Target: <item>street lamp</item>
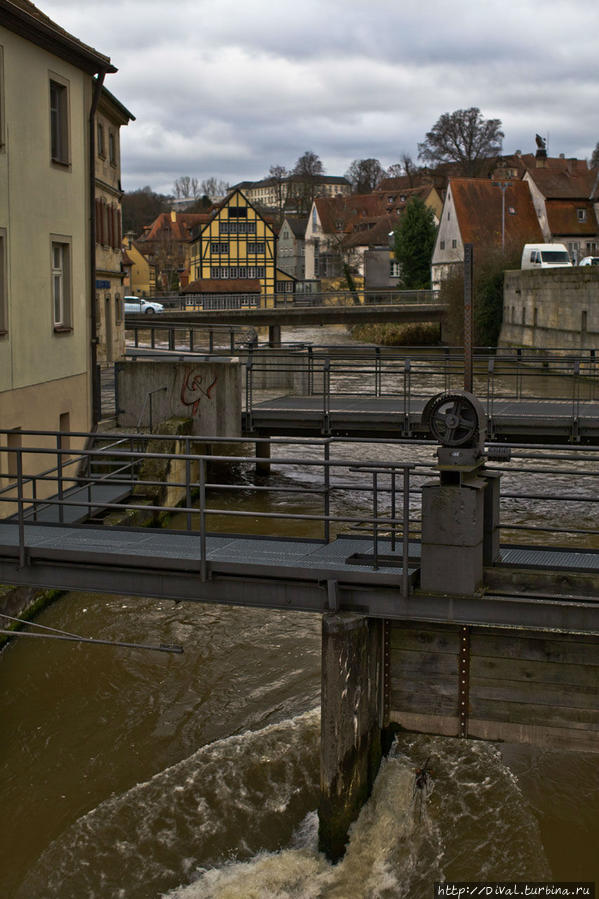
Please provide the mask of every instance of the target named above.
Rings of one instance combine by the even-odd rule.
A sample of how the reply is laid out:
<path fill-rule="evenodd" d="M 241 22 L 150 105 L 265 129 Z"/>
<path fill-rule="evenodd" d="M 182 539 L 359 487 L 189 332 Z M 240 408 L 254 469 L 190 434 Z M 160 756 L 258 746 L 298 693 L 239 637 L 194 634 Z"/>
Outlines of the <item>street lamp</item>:
<path fill-rule="evenodd" d="M 512 181 L 495 181 L 491 184 L 496 187 L 499 187 L 502 193 L 502 253 L 505 249 L 505 193 L 507 188 L 512 186 Z"/>

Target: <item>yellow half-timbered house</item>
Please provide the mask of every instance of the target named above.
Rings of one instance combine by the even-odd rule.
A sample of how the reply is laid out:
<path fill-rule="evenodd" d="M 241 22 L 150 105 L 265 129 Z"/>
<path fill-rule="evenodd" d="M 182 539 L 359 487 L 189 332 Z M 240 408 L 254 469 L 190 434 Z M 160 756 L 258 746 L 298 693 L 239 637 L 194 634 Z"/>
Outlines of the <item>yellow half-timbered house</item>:
<path fill-rule="evenodd" d="M 277 285 L 276 258 L 276 234 L 273 227 L 248 200 L 240 190 L 233 190 L 218 208 L 209 222 L 203 226 L 192 242 L 190 261 L 190 289 L 194 281 L 217 282 L 221 294 L 226 282 L 231 282 L 231 293 L 235 292 L 235 281 L 259 281 L 261 294 L 274 304 L 274 296 Z"/>

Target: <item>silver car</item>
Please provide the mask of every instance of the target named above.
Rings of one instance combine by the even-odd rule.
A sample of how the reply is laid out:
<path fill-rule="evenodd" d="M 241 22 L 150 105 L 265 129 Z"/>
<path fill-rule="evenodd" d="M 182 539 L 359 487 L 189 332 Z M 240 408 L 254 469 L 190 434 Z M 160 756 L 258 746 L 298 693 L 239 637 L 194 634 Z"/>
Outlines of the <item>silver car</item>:
<path fill-rule="evenodd" d="M 164 312 L 164 306 L 160 303 L 133 296 L 126 296 L 124 299 L 124 309 L 125 313 L 135 313 L 152 314 Z"/>

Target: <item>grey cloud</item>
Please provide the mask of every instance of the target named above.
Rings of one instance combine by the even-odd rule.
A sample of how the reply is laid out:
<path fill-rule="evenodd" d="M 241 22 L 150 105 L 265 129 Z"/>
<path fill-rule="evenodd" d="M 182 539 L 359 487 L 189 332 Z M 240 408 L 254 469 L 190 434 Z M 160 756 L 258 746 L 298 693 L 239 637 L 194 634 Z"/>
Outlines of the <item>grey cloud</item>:
<path fill-rule="evenodd" d="M 123 181 L 128 188 L 150 182 L 155 188 L 169 189 L 178 174 L 215 175 L 234 181 L 264 175 L 273 162 L 291 165 L 307 147 L 319 153 L 329 174 L 342 174 L 354 157 L 375 156 L 388 165 L 404 150 L 416 157 L 416 145 L 443 112 L 479 105 L 484 116 L 501 118 L 506 135 L 504 151 L 533 150 L 534 132 L 551 133 L 550 152 L 589 155 L 599 138 L 596 128 L 597 35 L 599 11 L 582 0 L 546 0 L 540 16 L 538 3 L 522 2 L 517 6 L 494 0 L 481 4 L 456 0 L 449 14 L 446 2 L 431 0 L 425 5 L 415 0 L 303 0 L 254 0 L 241 6 L 233 0 L 125 0 L 39 0 L 41 9 L 74 34 L 110 56 L 119 70 L 106 84 L 138 118 L 123 133 Z"/>

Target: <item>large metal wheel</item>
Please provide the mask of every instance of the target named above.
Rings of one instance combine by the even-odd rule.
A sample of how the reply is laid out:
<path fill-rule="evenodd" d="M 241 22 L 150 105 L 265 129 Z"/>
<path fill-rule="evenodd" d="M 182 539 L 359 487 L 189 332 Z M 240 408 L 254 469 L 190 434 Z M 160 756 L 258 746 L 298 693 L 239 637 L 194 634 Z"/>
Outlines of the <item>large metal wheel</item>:
<path fill-rule="evenodd" d="M 450 447 L 473 446 L 478 438 L 479 428 L 481 423 L 479 413 L 475 405 L 466 395 L 445 393 L 435 398 L 427 405 L 427 414 L 429 427 L 433 438 L 443 445 Z"/>

